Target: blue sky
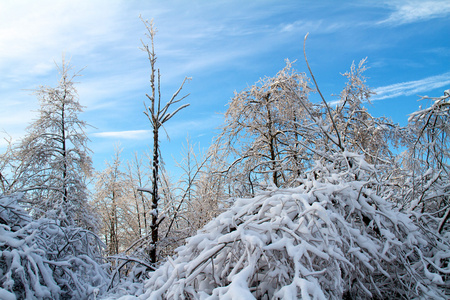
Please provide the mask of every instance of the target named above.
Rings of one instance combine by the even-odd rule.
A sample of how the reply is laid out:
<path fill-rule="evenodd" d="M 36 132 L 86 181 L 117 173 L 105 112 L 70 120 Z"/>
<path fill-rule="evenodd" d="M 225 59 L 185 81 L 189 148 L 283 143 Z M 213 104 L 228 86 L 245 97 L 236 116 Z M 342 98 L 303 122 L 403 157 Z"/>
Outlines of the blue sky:
<path fill-rule="evenodd" d="M 163 138 L 163 156 L 170 171 L 173 167 L 172 157 L 177 158 L 188 134 L 192 142 L 208 148 L 216 128 L 221 125 L 223 113 L 234 91 L 240 91 L 253 84 L 261 77 L 274 76 L 285 64 L 285 59 L 296 60 L 295 68 L 301 72 L 307 72 L 302 51 L 303 37 L 309 32 L 307 51 L 309 61 L 322 92 L 330 102 L 335 100 L 345 83 L 345 78 L 340 75 L 349 69 L 352 62 L 368 57 L 367 84 L 378 93 L 369 109 L 375 116 L 388 116 L 402 125 L 406 124 L 408 114 L 419 108 L 418 95 L 441 96 L 444 90 L 450 88 L 450 7 L 449 1 L 246 1 L 239 0 L 217 1 L 83 1 L 24 1 L 0 0 L 0 128 L 15 140 L 24 135 L 26 126 L 35 118 L 39 103 L 31 91 L 41 85 L 56 86 L 58 77 L 54 62 L 60 62 L 63 52 L 77 71 L 84 67 L 78 86 L 80 101 L 87 108 L 80 117 L 95 127 L 87 129 L 96 169 L 102 169 L 105 159 L 111 159 L 116 144 L 120 142 L 123 149 L 122 157 L 127 160 L 135 151 L 142 153 L 151 146 L 150 124 L 143 113 L 145 96 L 149 91 L 149 64 L 145 54 L 139 50 L 140 40 L 144 38 L 145 28 L 139 18 L 154 19 L 158 32 L 156 40 L 157 67 L 161 69 L 161 85 L 163 97 L 168 100 L 186 76 L 192 77 L 181 94 L 191 94 L 185 101 L 192 104 L 167 123 L 166 129 L 170 137 L 170 142 Z M 0 151 L 4 150 L 5 143 L 0 141 Z"/>

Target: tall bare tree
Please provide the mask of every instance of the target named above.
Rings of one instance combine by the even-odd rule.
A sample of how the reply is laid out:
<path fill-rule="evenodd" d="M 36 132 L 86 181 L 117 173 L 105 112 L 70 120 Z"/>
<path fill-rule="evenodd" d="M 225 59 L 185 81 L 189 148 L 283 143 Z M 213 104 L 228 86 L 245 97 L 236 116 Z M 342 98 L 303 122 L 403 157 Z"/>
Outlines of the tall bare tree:
<path fill-rule="evenodd" d="M 93 215 L 90 211 L 88 204 L 88 192 L 86 180 L 92 175 L 92 162 L 87 144 L 88 138 L 85 132 L 86 122 L 79 119 L 79 114 L 83 111 L 83 107 L 79 102 L 74 80 L 80 73 L 71 73 L 72 68 L 64 59 L 58 69 L 61 76 L 57 87 L 42 86 L 35 92 L 40 101 L 39 117 L 28 128 L 28 132 L 14 151 L 17 162 L 17 171 L 20 175 L 20 183 L 16 184 L 16 190 L 26 191 L 35 216 L 46 216 L 59 220 L 62 225 L 78 225 L 89 228 L 95 227 Z"/>
<path fill-rule="evenodd" d="M 189 78 L 185 77 L 182 83 L 178 89 L 166 103 L 164 106 L 161 102 L 160 71 L 156 67 L 156 62 L 157 58 L 155 53 L 154 44 L 154 38 L 157 31 L 153 24 L 153 21 L 149 22 L 141 18 L 147 30 L 146 36 L 149 38 L 151 45 L 142 41 L 142 50 L 147 53 L 151 69 L 150 83 L 151 89 L 151 94 L 145 94 L 150 102 L 145 104 L 145 110 L 144 112 L 151 124 L 153 136 L 152 167 L 152 185 L 151 189 L 147 190 L 151 195 L 152 209 L 151 213 L 152 217 L 151 226 L 151 241 L 150 258 L 152 263 L 157 262 L 157 249 L 159 220 L 158 203 L 160 198 L 158 188 L 159 183 L 160 155 L 159 135 L 161 127 L 177 113 L 182 109 L 190 105 L 184 104 L 175 109 L 173 112 L 168 112 L 175 104 L 181 101 L 189 95 L 178 98 L 179 93 L 180 93 L 185 83 Z"/>

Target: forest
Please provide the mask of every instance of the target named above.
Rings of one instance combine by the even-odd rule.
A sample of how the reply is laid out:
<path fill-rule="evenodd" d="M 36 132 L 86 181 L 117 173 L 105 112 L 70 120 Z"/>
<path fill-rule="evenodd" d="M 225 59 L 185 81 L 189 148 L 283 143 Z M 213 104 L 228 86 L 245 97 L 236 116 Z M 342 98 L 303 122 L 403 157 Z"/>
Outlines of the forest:
<path fill-rule="evenodd" d="M 41 86 L 34 92 L 40 104 L 39 117 L 31 123 L 26 134 L 17 142 L 9 141 L 7 150 L 0 154 L 0 299 L 345 299 L 444 299 L 450 297 L 450 148 L 450 88 L 437 97 L 421 97 L 421 108 L 410 115 L 407 126 L 400 126 L 388 118 L 371 116 L 369 104 L 374 93 L 365 82 L 366 60 L 352 64 L 344 75 L 348 82 L 338 94 L 340 100 L 331 102 L 323 95 L 308 62 L 306 36 L 303 47 L 307 70 L 298 72 L 290 61 L 274 77 L 266 77 L 232 96 L 223 123 L 207 151 L 197 149 L 195 141 L 187 140 L 183 150 L 183 159 L 177 163 L 181 177 L 173 179 L 164 168 L 165 153 L 160 147 L 160 137 L 166 134 L 164 127 L 180 110 L 189 110 L 188 97 L 183 94 L 184 79 L 172 96 L 162 95 L 154 41 L 154 24 L 143 20 L 147 33 L 141 48 L 148 56 L 150 85 L 144 109 L 153 138 L 149 143 L 150 153 L 136 153 L 132 160 L 122 161 L 120 146 L 104 170 L 94 170 L 86 130 L 89 125 L 78 117 L 84 108 L 79 101 L 75 79 L 81 74 L 65 61 L 58 65 L 59 81 L 55 87 Z"/>

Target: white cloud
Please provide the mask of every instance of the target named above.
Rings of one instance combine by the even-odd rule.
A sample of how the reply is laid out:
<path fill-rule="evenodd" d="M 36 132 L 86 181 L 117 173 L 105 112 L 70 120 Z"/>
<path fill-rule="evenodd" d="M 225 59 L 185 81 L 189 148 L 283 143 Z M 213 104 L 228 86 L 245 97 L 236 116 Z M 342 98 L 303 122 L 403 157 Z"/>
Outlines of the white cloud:
<path fill-rule="evenodd" d="M 210 86 L 205 74 L 220 74 L 223 70 L 237 78 L 241 76 L 240 71 L 254 69 L 254 73 L 262 72 L 263 66 L 285 58 L 278 53 L 272 53 L 270 61 L 258 61 L 254 58 L 291 45 L 298 45 L 296 55 L 301 56 L 301 43 L 305 32 L 317 33 L 346 32 L 353 33 L 362 18 L 351 18 L 342 7 L 329 13 L 320 3 L 308 10 L 303 10 L 300 4 L 294 1 L 282 2 L 276 5 L 271 1 L 246 2 L 238 1 L 169 1 L 165 3 L 157 1 L 118 1 L 96 0 L 62 1 L 56 0 L 24 1 L 0 0 L 0 59 L 1 89 L 0 130 L 4 129 L 14 137 L 23 135 L 25 127 L 35 116 L 31 109 L 36 110 L 38 106 L 37 98 L 22 90 L 35 88 L 40 84 L 56 86 L 58 77 L 53 60 L 59 61 L 65 51 L 67 59 L 72 56 L 74 72 L 87 65 L 77 86 L 82 104 L 87 106 L 84 119 L 100 129 L 91 129 L 89 135 L 96 138 L 95 143 L 110 143 L 117 139 L 122 139 L 130 144 L 138 144 L 152 135 L 148 130 L 119 130 L 149 128 L 138 123 L 136 115 L 144 118 L 142 113 L 145 94 L 149 89 L 149 65 L 145 54 L 138 50 L 140 38 L 144 38 L 145 28 L 138 19 L 139 13 L 145 18 L 154 18 L 159 31 L 156 38 L 157 67 L 161 68 L 163 96 L 176 90 L 185 76 L 192 76 L 194 81 L 186 86 L 186 90 L 192 89 L 193 106 L 205 104 L 211 110 L 218 111 L 210 104 L 228 99 L 229 95 L 220 90 L 221 86 L 228 86 L 227 78 L 219 78 Z M 184 112 L 166 124 L 166 130 L 172 140 L 186 136 L 187 131 L 193 136 L 209 135 L 213 129 L 221 123 L 221 117 L 199 117 L 192 115 L 194 107 L 190 113 Z M 393 13 L 382 22 L 398 24 L 442 16 L 449 13 L 449 5 L 440 1 L 439 12 L 428 3 L 411 6 L 409 1 L 390 6 Z M 380 88 L 378 99 L 384 99 L 407 93 L 416 93 L 421 86 L 404 83 Z M 205 90 L 219 89 L 215 92 L 198 93 L 194 86 L 200 77 Z M 163 129 L 160 138 L 166 138 Z"/>
<path fill-rule="evenodd" d="M 148 81 L 149 75 L 147 70 L 134 70 L 116 74 L 101 74 L 105 76 L 99 76 L 88 74 L 80 79 L 79 78 L 80 83 L 76 87 L 80 98 L 80 102 L 86 107 L 86 111 L 90 111 L 111 108 L 115 105 L 117 109 L 121 109 L 125 106 L 130 106 L 131 104 L 124 101 L 125 96 L 133 95 L 136 91 L 148 89 L 149 85 Z M 142 101 L 136 99 L 136 104 L 142 106 Z M 142 95 L 142 99 L 146 96 Z"/>
<path fill-rule="evenodd" d="M 412 1 L 390 1 L 388 5 L 390 6 L 393 5 L 395 10 L 390 14 L 388 18 L 384 20 L 379 22 L 378 24 L 392 24 L 397 25 L 416 22 L 421 21 L 437 18 L 445 17 L 450 14 L 450 1 L 446 0 L 435 0 L 429 1 L 417 0 Z"/>
<path fill-rule="evenodd" d="M 375 101 L 399 97 L 402 96 L 419 95 L 417 94 L 429 91 L 439 88 L 445 87 L 445 90 L 450 84 L 450 72 L 448 72 L 443 74 L 429 77 L 418 80 L 398 83 L 386 86 L 375 88 L 373 91 L 377 94 L 371 97 L 370 101 Z M 334 100 L 327 103 L 331 106 L 335 106 L 340 103 L 340 100 Z"/>
<path fill-rule="evenodd" d="M 373 101 L 378 100 L 393 98 L 401 96 L 407 96 L 425 92 L 450 85 L 450 72 L 448 72 L 443 74 L 429 77 L 419 80 L 399 83 L 373 89 L 377 94 L 372 98 Z"/>
<path fill-rule="evenodd" d="M 93 137 L 119 139 L 128 139 L 137 140 L 146 139 L 151 136 L 150 135 L 151 131 L 149 130 L 131 130 L 127 131 L 123 131 L 107 132 L 103 132 L 93 133 L 91 134 Z"/>
<path fill-rule="evenodd" d="M 281 32 L 288 32 L 299 31 L 304 32 L 311 31 L 315 31 L 321 27 L 319 26 L 323 23 L 322 22 L 321 20 L 317 21 L 310 21 L 298 20 L 291 23 L 281 25 Z"/>
<path fill-rule="evenodd" d="M 120 15 L 123 11 L 123 2 L 113 1 L 90 1 L 86 0 L 74 1 L 65 1 L 43 0 L 41 1 L 0 1 L 0 47 L 2 55 L 0 57 L 0 71 L 3 75 L 4 85 L 16 86 L 29 84 L 31 82 L 35 85 L 46 83 L 50 78 L 57 79 L 54 61 L 60 62 L 63 54 L 69 59 L 74 56 L 74 65 L 81 64 L 78 68 L 86 65 L 91 66 L 110 59 L 109 53 L 120 51 L 128 41 L 129 37 L 127 23 L 132 18 L 124 19 Z"/>
<path fill-rule="evenodd" d="M 217 114 L 205 118 L 201 118 L 194 120 L 174 120 L 169 123 L 160 130 L 160 135 L 162 139 L 166 138 L 166 132 L 170 139 L 174 139 L 186 136 L 187 133 L 197 136 L 201 136 L 205 131 L 210 133 L 220 125 L 222 121 L 222 116 Z M 114 131 L 91 133 L 90 136 L 98 138 L 116 139 L 135 140 L 139 140 L 150 139 L 152 130 L 129 130 L 127 131 Z"/>
<path fill-rule="evenodd" d="M 314 32 L 315 34 L 322 33 L 330 33 L 335 32 L 349 26 L 355 26 L 355 23 L 341 22 L 332 22 L 321 20 L 305 21 L 307 20 L 298 20 L 291 23 L 281 24 L 280 31 L 282 33 L 290 33 L 292 32 L 304 34 L 308 32 Z"/>

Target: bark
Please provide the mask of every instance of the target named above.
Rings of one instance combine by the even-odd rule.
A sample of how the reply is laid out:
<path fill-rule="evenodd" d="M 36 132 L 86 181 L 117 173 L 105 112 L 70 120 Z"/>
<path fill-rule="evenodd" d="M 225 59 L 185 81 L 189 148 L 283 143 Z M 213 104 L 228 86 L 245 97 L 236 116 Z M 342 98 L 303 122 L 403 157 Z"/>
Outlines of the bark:
<path fill-rule="evenodd" d="M 158 189 L 158 182 L 159 160 L 159 142 L 158 127 L 155 127 L 153 131 L 153 144 L 154 142 L 153 151 L 153 157 L 152 182 L 152 220 L 151 224 L 152 242 L 152 247 L 150 250 L 150 259 L 152 263 L 156 263 L 157 259 L 157 254 L 158 232 L 158 202 L 159 198 Z"/>

